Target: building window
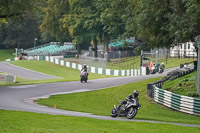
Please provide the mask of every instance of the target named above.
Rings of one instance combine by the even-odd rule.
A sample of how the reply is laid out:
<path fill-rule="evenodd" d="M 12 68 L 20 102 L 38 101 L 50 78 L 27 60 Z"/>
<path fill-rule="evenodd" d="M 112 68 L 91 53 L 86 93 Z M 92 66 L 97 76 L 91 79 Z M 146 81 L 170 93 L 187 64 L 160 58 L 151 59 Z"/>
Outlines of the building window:
<path fill-rule="evenodd" d="M 188 49 L 190 49 L 190 44 L 188 44 Z"/>
<path fill-rule="evenodd" d="M 182 43 L 181 45 L 181 50 L 182 48 Z"/>

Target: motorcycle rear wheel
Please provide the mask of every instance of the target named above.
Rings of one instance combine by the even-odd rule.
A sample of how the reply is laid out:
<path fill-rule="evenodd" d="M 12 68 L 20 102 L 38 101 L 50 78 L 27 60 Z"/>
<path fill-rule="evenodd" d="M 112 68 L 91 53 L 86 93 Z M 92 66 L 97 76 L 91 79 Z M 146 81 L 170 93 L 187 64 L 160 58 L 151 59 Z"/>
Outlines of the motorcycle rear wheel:
<path fill-rule="evenodd" d="M 129 119 L 131 119 L 135 117 L 137 113 L 137 109 L 132 107 L 131 106 L 128 110 L 127 117 Z"/>
<path fill-rule="evenodd" d="M 117 111 L 114 109 L 112 109 L 111 113 L 111 117 L 115 117 L 113 118 L 117 117 Z"/>

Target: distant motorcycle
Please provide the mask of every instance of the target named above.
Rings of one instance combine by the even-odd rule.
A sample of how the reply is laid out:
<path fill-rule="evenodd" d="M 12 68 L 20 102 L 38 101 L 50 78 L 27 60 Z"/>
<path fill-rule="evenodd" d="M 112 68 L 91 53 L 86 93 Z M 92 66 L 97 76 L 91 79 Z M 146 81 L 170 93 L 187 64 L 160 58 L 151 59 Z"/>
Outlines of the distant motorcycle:
<path fill-rule="evenodd" d="M 162 66 L 159 71 L 159 74 L 162 74 L 164 72 L 164 68 Z"/>
<path fill-rule="evenodd" d="M 88 72 L 82 71 L 81 70 L 80 75 L 81 79 L 80 80 L 81 84 L 83 81 L 87 82 L 88 78 Z"/>
<path fill-rule="evenodd" d="M 152 67 L 150 71 L 150 74 L 155 74 L 156 72 L 156 68 L 154 67 Z"/>
<path fill-rule="evenodd" d="M 134 97 L 130 99 L 128 98 L 127 97 L 125 101 L 120 101 L 120 105 L 116 106 L 115 104 L 114 107 L 111 112 L 111 117 L 115 117 L 119 116 L 126 117 L 129 119 L 131 119 L 135 117 L 137 113 L 137 112 L 141 106 L 139 103 L 139 102 L 138 98 L 134 98 Z"/>
<path fill-rule="evenodd" d="M 164 69 L 165 67 L 163 63 L 160 67 L 159 74 L 160 74 L 164 72 Z"/>

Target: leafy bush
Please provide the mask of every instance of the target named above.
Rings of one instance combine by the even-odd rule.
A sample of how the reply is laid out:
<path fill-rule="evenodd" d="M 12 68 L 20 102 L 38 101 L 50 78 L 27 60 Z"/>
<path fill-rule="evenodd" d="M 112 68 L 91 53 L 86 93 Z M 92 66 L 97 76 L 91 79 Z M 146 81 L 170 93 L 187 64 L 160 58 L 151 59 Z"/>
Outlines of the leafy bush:
<path fill-rule="evenodd" d="M 188 96 L 191 97 L 199 97 L 199 94 L 195 93 L 188 93 Z"/>

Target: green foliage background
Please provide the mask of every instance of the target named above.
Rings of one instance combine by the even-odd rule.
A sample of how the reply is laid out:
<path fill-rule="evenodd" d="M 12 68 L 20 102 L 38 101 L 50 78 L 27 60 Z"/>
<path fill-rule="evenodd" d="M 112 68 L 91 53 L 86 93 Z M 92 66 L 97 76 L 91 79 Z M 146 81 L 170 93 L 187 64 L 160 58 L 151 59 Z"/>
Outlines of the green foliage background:
<path fill-rule="evenodd" d="M 107 47 L 109 41 L 118 38 L 122 39 L 123 38 L 135 37 L 150 47 L 167 47 L 191 40 L 193 41 L 195 36 L 200 34 L 198 27 L 200 27 L 200 0 L 119 0 L 57 0 L 20 0 L 22 1 L 14 0 L 9 2 L 3 1 L 0 2 L 0 19 L 1 25 L 0 32 L 0 46 L 5 48 L 18 47 L 31 47 L 31 44 L 36 37 L 43 43 L 46 41 L 72 41 L 82 48 L 82 45 L 88 45 L 92 39 L 95 42 L 102 43 L 106 46 L 104 50 L 108 50 Z M 22 24 L 17 24 L 17 20 L 23 22 Z M 20 33 L 16 32 L 20 29 Z M 8 30 L 7 33 L 3 31 Z M 31 24 L 27 22 L 33 22 Z"/>

